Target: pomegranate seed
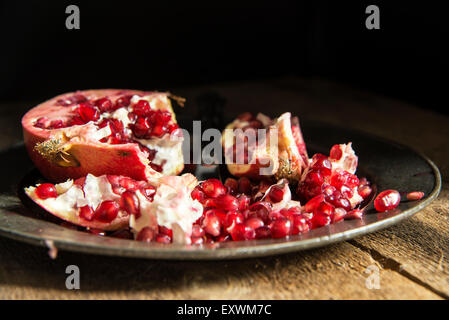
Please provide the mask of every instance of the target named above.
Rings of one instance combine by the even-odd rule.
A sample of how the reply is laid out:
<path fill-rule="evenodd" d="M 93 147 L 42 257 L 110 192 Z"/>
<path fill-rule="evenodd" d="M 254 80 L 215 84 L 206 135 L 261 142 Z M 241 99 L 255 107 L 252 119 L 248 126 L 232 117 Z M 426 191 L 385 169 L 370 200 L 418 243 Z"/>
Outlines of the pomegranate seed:
<path fill-rule="evenodd" d="M 138 117 L 135 123 L 132 127 L 133 132 L 136 137 L 141 138 L 145 137 L 147 134 L 150 128 L 150 125 L 147 118 L 142 117 Z"/>
<path fill-rule="evenodd" d="M 264 226 L 264 223 L 262 219 L 255 217 L 254 217 L 247 219 L 245 222 L 245 224 L 255 230 L 259 228 Z"/>
<path fill-rule="evenodd" d="M 238 202 L 238 210 L 243 212 L 244 211 L 248 209 L 250 204 L 250 197 L 244 194 L 240 194 L 242 195 L 237 196 Z"/>
<path fill-rule="evenodd" d="M 378 212 L 382 212 L 394 209 L 395 208 L 399 205 L 401 198 L 401 197 L 398 191 L 394 190 L 386 190 L 382 192 L 375 198 L 374 202 L 374 206 Z"/>
<path fill-rule="evenodd" d="M 347 219 L 361 219 L 363 215 L 363 211 L 359 209 L 356 209 L 349 211 L 344 218 Z"/>
<path fill-rule="evenodd" d="M 234 241 L 236 241 L 251 240 L 255 238 L 256 234 L 254 229 L 244 224 L 239 224 L 235 226 L 231 232 L 231 236 Z"/>
<path fill-rule="evenodd" d="M 151 132 L 151 136 L 161 137 L 165 132 L 166 134 L 167 129 L 166 127 L 162 125 L 157 124 L 152 128 Z"/>
<path fill-rule="evenodd" d="M 152 186 L 148 186 L 146 187 L 145 187 L 140 190 L 143 195 L 150 201 L 152 202 L 153 200 L 153 198 L 156 192 L 155 188 Z"/>
<path fill-rule="evenodd" d="M 226 189 L 221 182 L 217 179 L 209 179 L 205 181 L 204 181 L 201 186 L 206 195 L 213 198 L 216 198 L 226 193 Z"/>
<path fill-rule="evenodd" d="M 111 200 L 106 200 L 101 203 L 95 211 L 94 218 L 102 222 L 110 222 L 114 220 L 117 217 L 119 209 L 119 205 L 115 202 Z"/>
<path fill-rule="evenodd" d="M 324 195 L 322 194 L 320 194 L 311 199 L 305 204 L 304 208 L 305 212 L 313 212 L 325 199 Z"/>
<path fill-rule="evenodd" d="M 203 237 L 205 234 L 205 232 L 203 228 L 202 228 L 198 225 L 193 225 L 192 228 L 192 234 L 191 232 L 192 237 Z"/>
<path fill-rule="evenodd" d="M 406 197 L 409 201 L 414 201 L 422 199 L 424 197 L 424 193 L 423 192 L 415 191 L 407 194 Z"/>
<path fill-rule="evenodd" d="M 340 145 L 334 145 L 331 149 L 329 158 L 335 160 L 340 160 L 343 154 L 342 150 L 341 149 Z"/>
<path fill-rule="evenodd" d="M 152 228 L 148 227 L 144 227 L 138 234 L 136 238 L 136 240 L 146 242 L 150 242 L 154 239 L 156 234 L 154 230 Z"/>
<path fill-rule="evenodd" d="M 358 189 L 358 193 L 362 198 L 366 199 L 372 192 L 372 191 L 371 187 L 367 185 L 364 185 Z"/>
<path fill-rule="evenodd" d="M 38 197 L 39 198 L 43 200 L 50 198 L 56 198 L 58 195 L 56 189 L 54 185 L 50 183 L 42 183 L 44 184 L 40 184 L 35 190 L 35 192 Z"/>
<path fill-rule="evenodd" d="M 168 235 L 162 234 L 157 234 L 155 238 L 155 241 L 159 243 L 166 244 L 168 244 L 172 242 L 172 240 Z"/>
<path fill-rule="evenodd" d="M 224 222 L 224 226 L 225 228 L 229 228 L 238 224 L 242 224 L 244 221 L 244 215 L 236 211 L 232 211 L 227 214 Z"/>
<path fill-rule="evenodd" d="M 207 233 L 213 236 L 218 236 L 220 233 L 221 227 L 221 223 L 219 218 L 215 213 L 211 212 L 207 212 L 207 213 L 203 221 L 203 227 L 206 233 Z"/>
<path fill-rule="evenodd" d="M 200 190 L 199 186 L 196 186 L 192 192 L 191 191 L 191 195 L 192 199 L 197 200 L 201 203 L 203 203 L 205 199 L 205 195 L 203 191 Z"/>
<path fill-rule="evenodd" d="M 64 127 L 64 124 L 62 120 L 55 120 L 51 121 L 49 126 L 48 129 L 56 129 Z"/>
<path fill-rule="evenodd" d="M 281 202 L 284 196 L 284 191 L 279 187 L 275 185 L 271 187 L 271 188 L 268 195 L 270 200 L 274 203 L 276 203 Z"/>
<path fill-rule="evenodd" d="M 227 188 L 228 187 L 230 192 L 232 193 L 236 193 L 238 189 L 238 183 L 236 179 L 231 178 L 227 178 L 224 184 Z"/>
<path fill-rule="evenodd" d="M 255 230 L 256 234 L 256 238 L 259 239 L 263 239 L 272 237 L 271 236 L 271 231 L 268 227 L 264 226 L 265 227 L 261 227 Z"/>
<path fill-rule="evenodd" d="M 92 221 L 94 216 L 94 212 L 90 206 L 87 205 L 80 208 L 80 217 L 88 221 Z"/>
<path fill-rule="evenodd" d="M 204 241 L 203 237 L 193 237 L 192 235 L 191 240 L 191 244 L 196 245 L 203 244 L 204 242 Z"/>
<path fill-rule="evenodd" d="M 310 228 L 310 227 L 306 219 L 306 218 L 301 215 L 295 215 L 293 218 L 292 228 L 291 233 L 294 235 L 308 231 Z"/>
<path fill-rule="evenodd" d="M 238 202 L 237 198 L 229 194 L 224 194 L 226 195 L 219 196 L 219 197 L 215 199 L 216 206 L 221 209 L 228 211 L 233 210 L 237 210 L 239 206 L 239 202 Z"/>
<path fill-rule="evenodd" d="M 333 219 L 333 222 L 337 222 L 343 219 L 344 219 L 347 214 L 347 211 L 345 209 L 338 207 L 340 208 L 335 208 Z"/>
<path fill-rule="evenodd" d="M 286 237 L 290 234 L 291 230 L 291 226 L 292 224 L 290 220 L 286 218 L 279 218 L 272 223 L 271 228 L 271 233 L 273 238 L 281 238 Z"/>
<path fill-rule="evenodd" d="M 149 102 L 145 100 L 139 100 L 133 107 L 133 113 L 137 114 L 139 116 L 144 116 L 148 114 L 150 112 L 151 108 Z"/>
<path fill-rule="evenodd" d="M 132 97 L 132 95 L 126 95 L 117 99 L 115 104 L 114 109 L 117 109 L 123 107 L 128 107 L 130 103 L 130 101 Z"/>
<path fill-rule="evenodd" d="M 169 236 L 171 238 L 173 237 L 173 233 L 172 229 L 170 229 L 164 226 L 159 226 L 159 233 L 165 235 Z"/>
<path fill-rule="evenodd" d="M 135 215 L 136 215 L 136 219 L 139 215 L 140 217 L 139 208 L 139 200 L 136 195 L 135 192 L 131 191 L 126 191 L 121 194 L 120 205 L 121 208 L 130 214 Z"/>
<path fill-rule="evenodd" d="M 105 97 L 103 98 L 101 98 L 95 101 L 94 104 L 102 113 L 105 112 L 112 110 L 113 105 L 111 100 Z"/>
<path fill-rule="evenodd" d="M 88 103 L 81 103 L 78 109 L 78 111 L 79 115 L 84 122 L 95 121 L 99 119 L 100 115 L 100 114 L 97 108 Z"/>
<path fill-rule="evenodd" d="M 324 226 L 330 224 L 332 220 L 331 216 L 325 215 L 314 215 L 312 219 L 313 228 L 314 227 L 319 227 Z"/>

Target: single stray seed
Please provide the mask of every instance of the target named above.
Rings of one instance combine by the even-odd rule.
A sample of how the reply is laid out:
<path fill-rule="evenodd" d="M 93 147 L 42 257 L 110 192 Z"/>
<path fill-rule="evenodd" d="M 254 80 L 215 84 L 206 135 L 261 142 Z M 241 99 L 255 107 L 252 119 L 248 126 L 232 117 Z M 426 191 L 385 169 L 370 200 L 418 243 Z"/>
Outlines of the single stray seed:
<path fill-rule="evenodd" d="M 422 199 L 424 197 L 424 193 L 419 191 L 414 191 L 407 194 L 406 197 L 409 201 L 414 201 Z"/>

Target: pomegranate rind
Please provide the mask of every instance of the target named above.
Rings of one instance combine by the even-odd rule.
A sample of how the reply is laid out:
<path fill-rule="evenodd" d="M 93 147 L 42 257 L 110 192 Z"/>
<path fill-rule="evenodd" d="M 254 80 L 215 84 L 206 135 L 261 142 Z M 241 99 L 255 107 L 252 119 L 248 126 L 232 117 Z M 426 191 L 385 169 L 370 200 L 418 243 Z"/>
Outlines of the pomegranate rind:
<path fill-rule="evenodd" d="M 66 121 L 71 115 L 76 105 L 69 107 L 55 105 L 58 100 L 67 98 L 79 93 L 89 99 L 97 99 L 106 96 L 114 103 L 118 98 L 124 95 L 135 95 L 157 97 L 156 109 L 169 111 L 175 123 L 176 119 L 167 93 L 137 91 L 137 90 L 102 89 L 100 90 L 88 90 L 63 94 L 49 100 L 29 110 L 22 118 L 22 126 L 25 145 L 31 159 L 43 176 L 54 182 L 62 182 L 69 178 L 74 179 L 85 176 L 89 173 L 99 176 L 104 174 L 123 175 L 138 180 L 144 180 L 161 174 L 149 167 L 149 162 L 145 154 L 135 143 L 117 144 L 113 145 L 87 139 L 81 136 L 65 141 L 63 134 L 72 128 L 92 125 L 92 122 L 67 128 L 49 130 L 34 126 L 36 120 L 43 116 L 52 115 Z M 67 165 L 55 164 L 36 150 L 36 145 L 49 141 L 60 141 L 62 146 L 75 160 Z M 174 162 L 169 172 L 162 172 L 167 175 L 177 175 L 184 169 L 182 150 L 180 144 L 176 151 L 176 156 L 170 157 Z"/>

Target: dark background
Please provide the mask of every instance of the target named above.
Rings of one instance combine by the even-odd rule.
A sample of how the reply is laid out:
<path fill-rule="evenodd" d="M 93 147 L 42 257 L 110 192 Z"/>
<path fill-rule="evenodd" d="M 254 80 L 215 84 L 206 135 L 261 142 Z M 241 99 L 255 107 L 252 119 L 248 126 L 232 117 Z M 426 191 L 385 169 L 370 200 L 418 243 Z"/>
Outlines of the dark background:
<path fill-rule="evenodd" d="M 443 44 L 448 41 L 447 7 L 440 3 L 423 2 L 412 4 L 408 2 L 320 1 L 301 2 L 285 1 L 265 1 L 233 3 L 224 1 L 192 2 L 149 2 L 128 0 L 119 2 L 103 1 L 2 1 L 0 7 L 0 69 L 0 102 L 21 100 L 36 103 L 61 93 L 79 89 L 108 87 L 165 90 L 175 87 L 225 81 L 241 81 L 287 75 L 326 78 L 410 102 L 424 108 L 448 114 L 447 97 L 448 52 Z M 65 26 L 65 7 L 71 4 L 79 5 L 81 13 L 81 30 L 67 30 Z M 366 30 L 365 25 L 365 7 L 374 3 L 380 7 L 380 30 Z"/>

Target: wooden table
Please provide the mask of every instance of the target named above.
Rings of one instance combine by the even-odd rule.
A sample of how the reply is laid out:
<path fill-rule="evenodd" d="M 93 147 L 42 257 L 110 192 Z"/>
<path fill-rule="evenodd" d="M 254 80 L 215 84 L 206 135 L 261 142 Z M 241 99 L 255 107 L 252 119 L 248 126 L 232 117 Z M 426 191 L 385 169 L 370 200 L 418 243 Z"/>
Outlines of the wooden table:
<path fill-rule="evenodd" d="M 36 247 L 0 237 L 0 298 L 53 299 L 270 299 L 442 299 L 449 297 L 449 190 L 445 183 L 439 198 L 428 207 L 407 221 L 382 231 L 324 248 L 272 257 L 235 261 L 211 262 L 187 262 L 126 259 L 60 252 L 56 260 L 50 259 L 45 248 Z M 215 90 L 227 99 L 227 112 L 234 114 L 242 110 L 257 111 L 261 110 L 292 111 L 304 119 L 317 119 L 362 130 L 412 146 L 432 159 L 440 169 L 444 180 L 449 176 L 449 118 L 398 101 L 318 79 L 283 78 L 275 80 L 178 89 L 172 91 L 189 99 L 208 90 Z M 21 141 L 20 116 L 31 106 L 25 102 L 0 106 L 0 148 Z M 66 267 L 72 264 L 79 266 L 81 273 L 81 290 L 70 291 L 65 288 Z M 372 264 L 380 269 L 380 289 L 367 289 L 366 282 L 368 275 L 365 271 Z"/>

